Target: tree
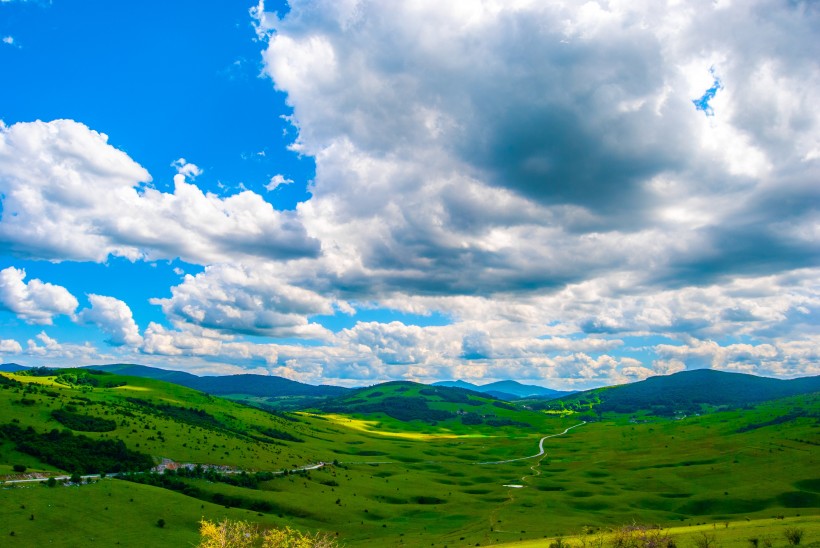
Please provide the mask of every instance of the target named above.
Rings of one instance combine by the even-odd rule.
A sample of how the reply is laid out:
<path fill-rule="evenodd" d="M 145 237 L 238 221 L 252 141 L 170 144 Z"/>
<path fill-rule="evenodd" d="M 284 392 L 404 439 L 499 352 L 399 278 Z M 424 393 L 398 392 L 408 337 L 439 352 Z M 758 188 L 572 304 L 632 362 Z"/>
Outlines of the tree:
<path fill-rule="evenodd" d="M 27 467 L 23 465 L 19 464 L 15 464 L 14 466 L 13 464 L 13 470 L 18 473 L 23 473 L 26 471 Z"/>
<path fill-rule="evenodd" d="M 57 484 L 57 482 L 55 478 L 53 477 L 49 477 L 46 483 L 47 486 L 50 487 L 55 487 Z"/>
<path fill-rule="evenodd" d="M 164 528 L 166 523 L 164 519 L 160 518 L 159 520 L 158 518 L 156 525 L 160 528 Z"/>

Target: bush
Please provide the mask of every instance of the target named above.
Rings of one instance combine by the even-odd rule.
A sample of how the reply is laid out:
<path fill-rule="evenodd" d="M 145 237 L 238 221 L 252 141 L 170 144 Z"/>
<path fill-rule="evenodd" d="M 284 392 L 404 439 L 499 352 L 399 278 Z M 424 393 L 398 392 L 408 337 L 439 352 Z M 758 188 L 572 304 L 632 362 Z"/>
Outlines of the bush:
<path fill-rule="evenodd" d="M 261 532 L 257 525 L 246 521 L 232 521 L 227 519 L 218 523 L 202 520 L 200 524 L 200 542 L 197 548 L 251 548 L 258 546 L 265 548 L 338 548 L 338 543 L 327 535 L 321 534 L 310 535 L 287 527 L 283 529 L 272 529 Z"/>
<path fill-rule="evenodd" d="M 24 473 L 27 469 L 27 467 L 23 465 L 19 464 L 15 464 L 14 466 L 13 464 L 13 470 L 18 473 Z"/>
<path fill-rule="evenodd" d="M 90 432 L 107 432 L 116 430 L 116 421 L 105 419 L 73 412 L 66 409 L 64 410 L 53 410 L 50 415 L 61 424 L 72 430 Z"/>
<path fill-rule="evenodd" d="M 716 542 L 714 535 L 709 535 L 705 532 L 701 532 L 700 534 L 693 539 L 694 544 L 696 548 L 711 548 L 715 546 Z"/>
<path fill-rule="evenodd" d="M 673 548 L 674 542 L 666 531 L 656 526 L 652 527 L 644 525 L 632 524 L 620 528 L 614 531 L 611 541 L 613 548 Z"/>
<path fill-rule="evenodd" d="M 784 532 L 784 536 L 790 545 L 799 545 L 802 539 L 804 532 L 802 529 L 794 527 L 788 527 Z"/>

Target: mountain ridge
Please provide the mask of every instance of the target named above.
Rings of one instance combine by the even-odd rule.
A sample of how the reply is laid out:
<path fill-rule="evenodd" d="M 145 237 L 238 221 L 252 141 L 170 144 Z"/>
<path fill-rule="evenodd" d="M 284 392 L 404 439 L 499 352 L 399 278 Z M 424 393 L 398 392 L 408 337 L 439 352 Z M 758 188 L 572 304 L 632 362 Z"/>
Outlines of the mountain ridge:
<path fill-rule="evenodd" d="M 667 415 L 699 412 L 702 405 L 737 407 L 792 396 L 820 391 L 820 375 L 790 379 L 783 379 L 709 369 L 696 369 L 648 378 L 637 382 L 594 389 L 576 393 L 568 397 L 546 402 L 544 408 L 566 407 L 576 409 L 594 410 L 601 412 L 633 413 L 642 410 L 652 410 L 654 414 Z"/>
<path fill-rule="evenodd" d="M 498 381 L 482 385 L 475 384 L 461 380 L 454 381 L 439 381 L 431 384 L 434 386 L 441 386 L 445 387 L 466 389 L 485 394 L 489 394 L 500 399 L 509 400 L 513 400 L 523 398 L 556 398 L 575 393 L 570 391 L 560 391 L 536 385 L 528 385 L 512 380 L 506 380 Z"/>

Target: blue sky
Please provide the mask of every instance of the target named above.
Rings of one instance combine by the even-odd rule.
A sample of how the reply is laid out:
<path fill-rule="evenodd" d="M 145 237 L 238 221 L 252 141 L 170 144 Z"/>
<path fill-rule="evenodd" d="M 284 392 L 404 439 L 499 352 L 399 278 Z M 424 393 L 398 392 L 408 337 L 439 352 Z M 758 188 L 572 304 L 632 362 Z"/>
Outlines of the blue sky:
<path fill-rule="evenodd" d="M 207 374 L 265 372 L 307 382 L 358 385 L 393 379 L 428 381 L 459 378 L 479 383 L 508 378 L 559 388 L 584 388 L 705 366 L 782 377 L 818 374 L 818 163 L 820 159 L 820 69 L 815 57 L 820 15 L 810 4 L 704 2 L 694 11 L 674 3 L 622 6 L 599 3 L 411 2 L 155 2 L 131 3 L 3 0 L 0 4 L 0 308 L 0 360 L 33 365 L 134 362 Z"/>

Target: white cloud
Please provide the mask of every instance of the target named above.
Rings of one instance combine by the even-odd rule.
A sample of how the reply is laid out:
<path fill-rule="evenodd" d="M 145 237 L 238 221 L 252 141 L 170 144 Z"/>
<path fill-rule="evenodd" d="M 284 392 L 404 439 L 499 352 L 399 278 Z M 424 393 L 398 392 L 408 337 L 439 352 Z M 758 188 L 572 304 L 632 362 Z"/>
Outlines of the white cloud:
<path fill-rule="evenodd" d="M 312 199 L 298 207 L 309 232 L 322 240 L 328 269 L 338 273 L 345 287 L 380 293 L 384 291 L 449 294 L 544 291 L 600 276 L 629 274 L 636 285 L 694 286 L 729 275 L 768 274 L 814 264 L 805 258 L 818 255 L 817 240 L 793 234 L 812 234 L 817 214 L 809 207 L 787 205 L 814 203 L 819 197 L 809 159 L 820 141 L 820 114 L 812 107 L 820 98 L 820 70 L 802 44 L 816 42 L 817 12 L 763 0 L 728 6 L 636 3 L 519 2 L 447 3 L 425 1 L 399 5 L 301 0 L 283 17 L 265 12 L 262 2 L 253 11 L 268 43 L 264 66 L 277 88 L 287 93 L 299 134 L 293 148 L 316 158 L 317 170 Z M 691 103 L 713 85 L 716 73 L 724 86 L 710 102 L 715 116 L 707 117 Z M 799 74 L 810 82 L 799 86 L 793 79 Z M 758 83 L 765 84 L 765 98 L 760 98 Z M 762 20 L 758 11 L 778 13 Z M 770 47 L 760 48 L 762 34 Z"/>
<path fill-rule="evenodd" d="M 192 163 L 187 162 L 184 158 L 180 158 L 172 162 L 171 166 L 177 169 L 177 173 L 183 177 L 183 180 L 187 179 L 192 180 L 202 174 L 202 171 L 199 167 Z"/>
<path fill-rule="evenodd" d="M 113 297 L 91 294 L 87 296 L 92 307 L 80 312 L 79 319 L 86 322 L 95 324 L 110 337 L 108 342 L 115 345 L 139 346 L 143 341 L 133 317 L 132 312 L 126 303 Z"/>
<path fill-rule="evenodd" d="M 272 191 L 281 186 L 286 185 L 292 184 L 294 182 L 292 179 L 286 178 L 280 174 L 275 174 L 271 179 L 269 183 L 264 186 L 268 191 Z"/>
<path fill-rule="evenodd" d="M 660 364 L 672 363 L 677 366 L 684 365 L 689 369 L 710 368 L 762 375 L 771 375 L 783 377 L 790 377 L 820 374 L 820 368 L 817 364 L 817 336 L 807 340 L 771 344 L 767 343 L 755 344 L 738 343 L 722 345 L 714 341 L 693 339 L 681 345 L 656 345 L 655 352 L 661 357 Z"/>
<path fill-rule="evenodd" d="M 258 194 L 248 191 L 225 197 L 204 192 L 184 179 L 201 172 L 197 167 L 179 159 L 174 193 L 166 193 L 140 184 L 151 180 L 150 175 L 124 153 L 108 144 L 106 136 L 69 119 L 50 122 L 17 123 L 0 131 L 0 185 L 4 214 L 0 222 L 0 250 L 22 256 L 53 260 L 105 261 L 110 255 L 149 260 L 181 258 L 189 262 L 200 263 L 255 257 L 282 259 L 317 255 L 319 243 L 309 237 L 293 213 L 277 211 Z"/>
<path fill-rule="evenodd" d="M 78 305 L 78 301 L 68 290 L 61 286 L 45 283 L 38 279 L 32 279 L 27 284 L 24 280 L 26 276 L 25 270 L 9 267 L 0 272 L 0 308 L 9 310 L 28 323 L 51 325 L 55 315 L 63 315 L 72 316 Z"/>
<path fill-rule="evenodd" d="M 172 296 L 166 299 L 151 299 L 153 304 L 160 305 L 168 318 L 177 323 L 187 323 L 227 332 L 281 337 L 326 338 L 330 332 L 318 324 L 309 322 L 308 316 L 334 313 L 334 301 L 318 293 L 292 285 L 282 278 L 281 269 L 269 264 L 249 266 L 218 264 L 207 267 L 205 271 L 195 276 L 186 275 L 182 284 L 171 288 Z"/>
<path fill-rule="evenodd" d="M 48 336 L 45 331 L 41 331 L 34 339 L 29 339 L 24 354 L 40 359 L 48 360 L 46 363 L 63 367 L 75 365 L 80 365 L 98 357 L 101 355 L 95 347 L 89 343 L 82 344 L 62 343 Z M 75 363 L 66 362 L 70 360 Z"/>
<path fill-rule="evenodd" d="M 0 339 L 0 353 L 17 354 L 22 353 L 22 348 L 20 344 L 16 340 L 12 339 Z"/>

